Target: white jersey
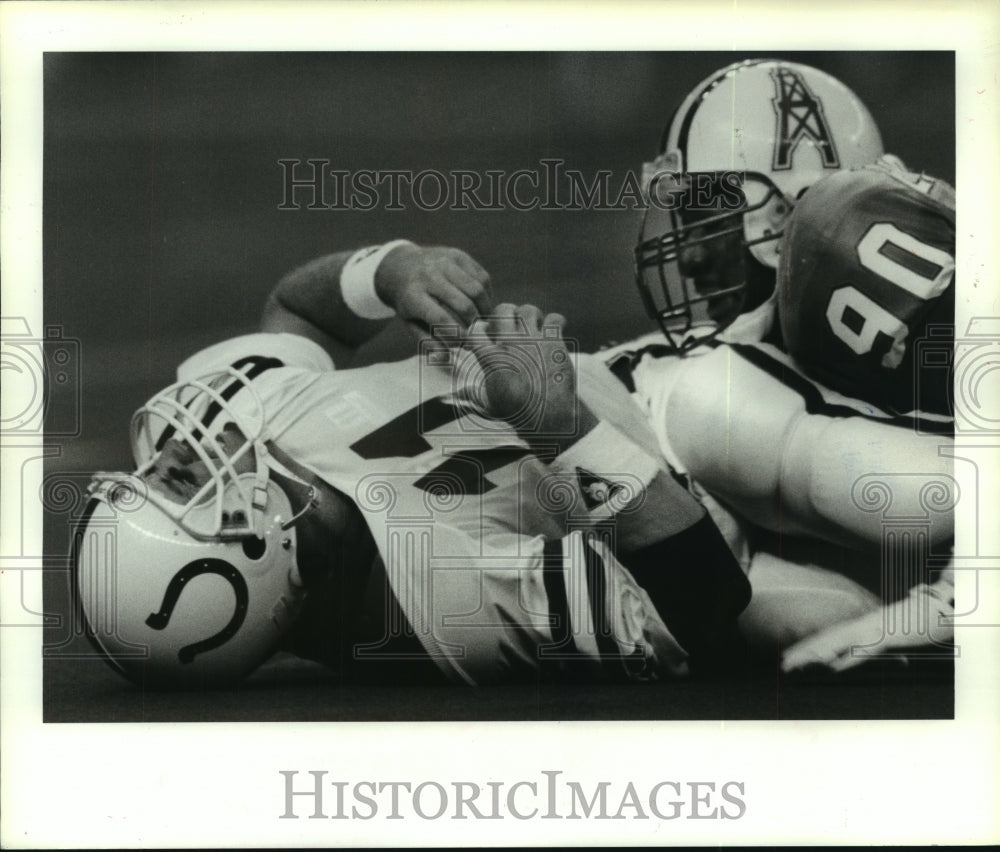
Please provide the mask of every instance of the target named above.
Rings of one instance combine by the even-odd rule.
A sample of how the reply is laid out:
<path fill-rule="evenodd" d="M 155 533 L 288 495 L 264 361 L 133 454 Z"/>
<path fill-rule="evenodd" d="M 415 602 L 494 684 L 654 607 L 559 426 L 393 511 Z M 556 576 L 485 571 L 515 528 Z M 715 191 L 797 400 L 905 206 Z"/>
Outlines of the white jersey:
<path fill-rule="evenodd" d="M 578 664 L 614 676 L 650 679 L 686 672 L 686 657 L 647 594 L 613 555 L 613 524 L 595 525 L 592 500 L 584 493 L 578 471 L 565 471 L 538 458 L 508 425 L 484 417 L 472 394 L 478 367 L 468 353 L 451 353 L 469 363 L 437 365 L 422 357 L 338 372 L 317 344 L 289 334 L 253 334 L 209 347 L 181 365 L 178 379 L 189 380 L 235 364 L 249 376 L 266 413 L 268 439 L 296 463 L 351 499 L 362 513 L 377 546 L 393 596 L 408 623 L 400 626 L 386 616 L 386 632 L 410 629 L 425 651 L 451 680 L 480 684 L 517 675 L 563 670 Z M 636 470 L 647 483 L 662 464 L 654 438 L 623 388 L 595 358 L 581 357 L 577 366 L 582 376 L 592 376 L 580 393 L 602 419 L 619 429 L 623 477 Z M 252 403 L 250 394 L 235 392 L 228 403 L 237 410 Z M 374 646 L 358 651 L 378 655 Z"/>
<path fill-rule="evenodd" d="M 775 319 L 773 300 L 738 320 L 721 334 L 679 356 L 656 333 L 602 353 L 613 372 L 621 378 L 645 412 L 668 461 L 746 520 L 776 533 L 817 537 L 834 543 L 865 546 L 881 544 L 889 503 L 897 513 L 924 513 L 930 542 L 939 545 L 953 537 L 952 500 L 927 494 L 928 487 L 941 496 L 953 493 L 950 419 L 916 412 L 900 417 L 865 401 L 840 395 L 812 379 L 780 348 L 763 341 Z"/>
<path fill-rule="evenodd" d="M 925 563 L 891 551 L 903 542 L 926 542 L 943 553 L 953 535 L 953 493 L 950 421 L 933 415 L 896 416 L 866 402 L 839 395 L 808 377 L 788 355 L 766 340 L 775 318 L 773 301 L 742 317 L 717 336 L 706 326 L 690 333 L 706 338 L 680 355 L 658 332 L 600 353 L 645 413 L 670 464 L 685 478 L 740 557 L 753 589 L 751 602 L 739 620 L 747 640 L 766 650 L 786 646 L 831 625 L 855 619 L 878 609 L 881 600 L 895 600 L 911 585 L 932 581 Z"/>

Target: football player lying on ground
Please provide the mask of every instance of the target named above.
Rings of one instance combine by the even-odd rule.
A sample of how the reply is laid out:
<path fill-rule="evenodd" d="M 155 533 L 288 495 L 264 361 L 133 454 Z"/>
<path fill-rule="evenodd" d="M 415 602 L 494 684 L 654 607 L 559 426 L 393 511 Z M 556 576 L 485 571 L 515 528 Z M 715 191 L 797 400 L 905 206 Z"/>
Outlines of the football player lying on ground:
<path fill-rule="evenodd" d="M 384 251 L 338 255 L 283 279 L 268 303 L 259 333 L 224 341 L 181 363 L 177 383 L 152 397 L 132 420 L 135 474 L 97 474 L 75 543 L 76 587 L 91 639 L 116 669 L 144 687 L 230 684 L 254 669 L 280 646 L 360 679 L 397 683 L 404 679 L 481 684 L 526 677 L 582 677 L 654 680 L 718 668 L 741 658 L 735 618 L 747 603 L 750 587 L 726 543 L 701 506 L 671 477 L 649 432 L 622 386 L 593 358 L 579 358 L 580 390 L 558 317 L 530 307 L 500 306 L 444 364 L 439 354 L 358 369 L 333 369 L 379 323 L 359 323 L 357 313 L 373 313 L 376 292 L 406 319 L 435 324 L 441 300 L 463 315 L 489 312 L 485 273 L 461 251 L 396 246 L 394 259 Z"/>

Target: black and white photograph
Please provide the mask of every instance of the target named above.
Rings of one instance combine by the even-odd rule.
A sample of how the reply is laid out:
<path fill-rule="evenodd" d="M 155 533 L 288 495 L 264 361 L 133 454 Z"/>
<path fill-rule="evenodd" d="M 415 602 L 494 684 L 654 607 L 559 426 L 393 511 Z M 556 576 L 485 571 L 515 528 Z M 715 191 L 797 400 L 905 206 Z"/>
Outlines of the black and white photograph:
<path fill-rule="evenodd" d="M 31 4 L 4 4 L 3 608 L 4 694 L 4 754 L 4 846 L 155 846 L 637 843 L 996 842 L 997 649 L 995 494 L 1000 331 L 990 192 L 996 190 L 996 66 L 975 39 L 999 24 L 972 2 L 938 18 L 940 36 L 805 38 L 778 14 L 689 13 L 627 3 L 619 17 L 576 3 L 589 26 L 539 39 L 561 16 L 511 4 L 445 17 L 443 6 L 356 3 L 279 12 L 268 4 L 108 4 L 101 14 L 63 3 L 64 19 Z M 41 819 L 38 795 L 83 813 L 78 836 Z M 721 22 L 714 38 L 641 32 L 645 13 L 652 24 Z M 49 749 L 93 771 L 66 789 Z M 538 32 L 503 35 L 513 12 Z M 954 790 L 930 781 L 958 764 Z M 833 3 L 819 18 L 844 33 Z"/>

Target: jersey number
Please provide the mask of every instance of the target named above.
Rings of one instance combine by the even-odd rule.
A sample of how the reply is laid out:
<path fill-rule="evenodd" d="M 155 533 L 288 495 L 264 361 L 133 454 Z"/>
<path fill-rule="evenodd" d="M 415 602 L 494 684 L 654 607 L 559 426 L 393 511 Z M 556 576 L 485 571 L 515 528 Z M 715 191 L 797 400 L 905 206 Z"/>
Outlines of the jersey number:
<path fill-rule="evenodd" d="M 422 436 L 433 429 L 456 421 L 468 411 L 461 406 L 438 397 L 425 401 L 403 413 L 351 445 L 351 449 L 363 458 L 371 460 L 392 457 L 414 457 L 432 449 L 432 445 Z M 488 474 L 532 453 L 523 446 L 499 445 L 494 447 L 470 449 L 466 448 L 447 454 L 442 462 L 414 483 L 417 488 L 427 491 L 453 487 L 460 481 L 463 493 L 482 494 L 495 488 L 496 484 L 487 479 Z"/>
<path fill-rule="evenodd" d="M 886 281 L 925 301 L 939 296 L 950 284 L 955 268 L 954 258 L 947 252 L 921 242 L 886 221 L 872 224 L 857 246 L 858 258 L 863 267 Z M 879 333 L 893 339 L 893 345 L 883 359 L 883 366 L 891 368 L 899 367 L 905 351 L 905 342 L 909 329 L 906 323 L 853 286 L 846 286 L 833 291 L 825 314 L 833 333 L 859 356 L 870 352 Z"/>

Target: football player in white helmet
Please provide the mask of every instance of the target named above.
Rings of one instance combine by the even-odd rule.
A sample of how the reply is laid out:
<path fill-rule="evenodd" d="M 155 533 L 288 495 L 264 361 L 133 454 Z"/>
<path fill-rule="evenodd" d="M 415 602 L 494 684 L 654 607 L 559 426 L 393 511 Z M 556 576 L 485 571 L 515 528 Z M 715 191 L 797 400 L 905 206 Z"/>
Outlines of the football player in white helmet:
<path fill-rule="evenodd" d="M 561 318 L 505 304 L 490 312 L 486 275 L 462 252 L 397 244 L 328 256 L 285 276 L 268 303 L 260 333 L 229 339 L 198 353 L 179 366 L 178 383 L 157 394 L 138 411 L 131 430 L 136 474 L 99 474 L 76 540 L 76 587 L 90 638 L 119 671 L 146 687 L 192 687 L 234 682 L 281 646 L 359 676 L 394 681 L 403 674 L 476 684 L 520 677 L 576 675 L 651 680 L 712 668 L 738 658 L 737 614 L 747 603 L 750 588 L 722 535 L 702 508 L 671 476 L 646 425 L 624 389 L 598 360 L 581 355 L 576 365 L 561 335 Z M 423 326 L 478 312 L 494 316 L 443 362 L 438 350 L 399 362 L 336 370 L 335 364 L 394 311 Z"/>
<path fill-rule="evenodd" d="M 836 566 L 836 558 L 809 555 L 820 541 L 849 548 L 857 556 L 840 560 L 861 586 L 769 558 L 767 544 L 754 552 L 749 575 L 755 596 L 743 620 L 749 633 L 785 646 L 826 627 L 834 630 L 791 652 L 787 668 L 801 668 L 807 660 L 844 668 L 865 657 L 844 655 L 845 623 L 856 624 L 857 645 L 868 645 L 876 626 L 891 623 L 889 611 L 873 607 L 872 589 L 896 609 L 939 601 L 949 607 L 949 593 L 906 595 L 912 584 L 918 592 L 934 580 L 923 556 L 916 571 L 903 578 L 910 559 L 901 552 L 889 559 L 890 547 L 902 546 L 879 506 L 921 519 L 919 539 L 929 544 L 932 559 L 946 559 L 953 535 L 956 492 L 950 453 L 952 424 L 948 370 L 920 374 L 914 354 L 923 341 L 939 351 L 951 341 L 954 289 L 954 195 L 947 183 L 908 172 L 892 157 L 878 163 L 830 175 L 808 190 L 795 206 L 781 242 L 777 292 L 753 311 L 741 315 L 717 336 L 702 339 L 682 357 L 660 341 L 626 345 L 610 352 L 612 367 L 633 389 L 672 464 L 754 530 L 777 534 L 782 555 L 791 555 L 805 541 L 804 561 Z M 880 650 L 938 644 L 946 630 L 893 636 Z M 838 609 L 828 605 L 836 597 L 846 605 Z"/>
<path fill-rule="evenodd" d="M 675 111 L 664 132 L 658 157 L 643 166 L 647 203 L 635 252 L 636 279 L 646 308 L 665 330 L 669 344 L 683 348 L 693 341 L 682 336 L 696 324 L 709 322 L 717 330 L 767 298 L 773 290 L 780 238 L 792 207 L 805 190 L 829 173 L 874 162 L 884 153 L 881 135 L 867 108 L 848 87 L 823 71 L 796 62 L 756 59 L 734 63 L 709 76 L 693 89 Z M 740 177 L 745 204 L 731 191 L 733 186 L 717 176 L 729 173 Z"/>
<path fill-rule="evenodd" d="M 200 382 L 179 384 L 157 395 L 137 413 L 133 426 L 133 449 L 139 466 L 133 475 L 97 473 L 92 482 L 89 501 L 74 540 L 78 592 L 89 621 L 88 635 L 120 672 L 146 686 L 228 683 L 245 675 L 273 653 L 276 643 L 298 612 L 304 596 L 304 579 L 298 558 L 297 515 L 304 511 L 300 486 L 271 472 L 262 435 L 263 421 L 235 415 L 226 400 L 236 392 L 253 395 L 247 371 L 236 367 Z M 209 416 L 214 405 L 223 419 Z"/>
<path fill-rule="evenodd" d="M 608 352 L 610 366 L 635 392 L 674 467 L 690 475 L 709 506 L 719 500 L 755 542 L 750 572 L 754 595 L 743 625 L 766 644 L 788 645 L 825 626 L 856 623 L 869 639 L 872 619 L 883 615 L 871 590 L 881 591 L 883 519 L 855 489 L 867 473 L 892 474 L 902 503 L 928 485 L 947 495 L 927 518 L 933 546 L 945 549 L 953 534 L 951 462 L 938 448 L 947 443 L 950 426 L 947 371 L 915 372 L 914 346 L 936 323 L 940 348 L 953 310 L 954 203 L 950 188 L 924 176 L 908 175 L 899 160 L 883 153 L 881 137 L 867 109 L 851 91 L 827 74 L 797 63 L 753 59 L 731 65 L 705 79 L 680 105 L 666 129 L 659 158 L 644 167 L 648 200 L 636 252 L 636 277 L 644 303 L 667 336 L 649 335 Z M 745 205 L 730 205 L 725 181 L 704 180 L 703 209 L 693 209 L 684 186 L 729 170 L 744 175 Z M 891 228 L 897 237 L 869 245 L 876 262 L 865 267 L 856 253 L 863 234 L 851 228 Z M 801 644 L 790 658 L 790 669 L 823 655 Z M 771 553 L 765 540 L 772 532 L 781 536 Z M 843 651 L 825 643 L 827 661 Z M 832 570 L 840 565 L 864 586 Z M 680 210 L 672 202 L 680 197 L 690 204 Z M 784 282 L 775 298 L 776 271 Z M 879 253 L 886 241 L 895 252 Z"/>
<path fill-rule="evenodd" d="M 830 176 L 803 197 L 783 241 L 778 293 L 753 311 L 739 316 L 721 335 L 688 359 L 662 358 L 658 351 L 627 351 L 632 384 L 641 388 L 664 445 L 683 460 L 684 468 L 713 493 L 739 505 L 744 516 L 766 527 L 814 535 L 848 544 L 880 541 L 881 521 L 847 504 L 838 510 L 835 499 L 849 504 L 850 491 L 827 490 L 837 479 L 815 447 L 837 450 L 836 465 L 846 486 L 870 471 L 944 473 L 949 466 L 936 450 L 951 434 L 946 370 L 919 386 L 913 353 L 919 342 L 941 343 L 929 330 L 936 325 L 950 332 L 954 286 L 954 209 L 927 189 L 938 186 L 952 199 L 951 187 L 926 176 L 909 173 L 890 161 Z M 932 539 L 938 543 L 950 537 L 951 515 L 946 513 L 932 529 Z M 714 436 L 725 434 L 725 451 L 720 453 Z M 706 387 L 720 388 L 718 397 L 703 392 Z M 761 436 L 781 437 L 761 446 Z M 929 405 L 916 407 L 922 396 Z"/>

